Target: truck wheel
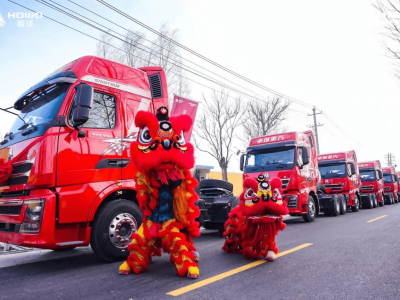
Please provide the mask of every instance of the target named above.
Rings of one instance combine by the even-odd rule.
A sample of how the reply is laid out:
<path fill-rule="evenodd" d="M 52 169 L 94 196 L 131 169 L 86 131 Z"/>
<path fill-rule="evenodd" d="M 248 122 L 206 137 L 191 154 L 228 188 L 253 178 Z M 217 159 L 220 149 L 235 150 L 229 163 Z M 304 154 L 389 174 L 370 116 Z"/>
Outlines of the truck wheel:
<path fill-rule="evenodd" d="M 355 201 L 355 205 L 351 207 L 351 208 L 353 212 L 358 212 L 359 210 L 360 204 L 360 200 L 358 196 L 356 194 Z"/>
<path fill-rule="evenodd" d="M 336 197 L 332 200 L 334 200 L 334 208 L 332 210 L 332 215 L 334 216 L 338 216 L 340 213 L 340 209 L 341 203 L 340 205 L 339 197 Z"/>
<path fill-rule="evenodd" d="M 346 197 L 342 196 L 344 195 L 340 195 L 339 194 L 338 199 L 340 202 L 340 214 L 342 215 L 346 214 L 347 210 L 347 201 Z"/>
<path fill-rule="evenodd" d="M 378 206 L 377 197 L 375 194 L 372 195 L 373 199 L 373 208 L 376 208 Z"/>
<path fill-rule="evenodd" d="M 366 208 L 371 209 L 373 208 L 373 195 L 371 194 L 369 194 L 369 195 L 368 199 L 369 197 L 368 207 Z"/>
<path fill-rule="evenodd" d="M 127 200 L 121 199 L 106 203 L 96 214 L 92 225 L 91 236 L 91 246 L 96 255 L 100 257 L 103 260 L 111 262 L 125 260 L 129 253 L 127 248 L 131 241 L 131 237 L 132 233 L 137 231 L 142 222 L 142 214 L 138 206 L 134 202 Z"/>
<path fill-rule="evenodd" d="M 381 202 L 379 202 L 379 204 L 381 207 L 385 205 L 385 198 L 382 194 L 381 198 Z"/>
<path fill-rule="evenodd" d="M 307 209 L 307 213 L 302 215 L 305 222 L 313 222 L 315 218 L 316 214 L 316 208 L 314 200 L 312 196 L 310 194 L 308 197 Z"/>

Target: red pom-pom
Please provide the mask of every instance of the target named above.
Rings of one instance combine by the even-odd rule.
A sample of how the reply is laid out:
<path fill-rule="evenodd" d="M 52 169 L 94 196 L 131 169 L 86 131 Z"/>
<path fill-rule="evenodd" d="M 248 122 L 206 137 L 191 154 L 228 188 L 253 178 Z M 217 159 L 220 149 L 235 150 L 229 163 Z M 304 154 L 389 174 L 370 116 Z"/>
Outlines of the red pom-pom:
<path fill-rule="evenodd" d="M 12 173 L 13 169 L 11 162 L 11 160 L 7 160 L 3 159 L 0 158 L 0 185 L 2 185 L 6 184 Z"/>

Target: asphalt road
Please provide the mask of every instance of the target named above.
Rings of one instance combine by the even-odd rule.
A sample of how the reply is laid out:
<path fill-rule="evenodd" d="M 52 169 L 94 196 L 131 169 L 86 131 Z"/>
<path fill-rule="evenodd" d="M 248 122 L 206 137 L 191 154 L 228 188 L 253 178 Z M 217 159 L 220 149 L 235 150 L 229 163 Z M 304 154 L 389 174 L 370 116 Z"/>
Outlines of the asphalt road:
<path fill-rule="evenodd" d="M 227 254 L 221 250 L 224 240 L 217 232 L 206 231 L 195 243 L 201 256 L 200 265 L 200 277 L 196 280 L 178 277 L 168 255 L 164 254 L 162 258 L 155 258 L 145 274 L 122 276 L 118 274 L 119 263 L 103 263 L 89 250 L 82 251 L 73 250 L 64 257 L 53 258 L 52 253 L 43 253 L 43 257 L 28 263 L 27 257 L 21 258 L 21 264 L 12 255 L 0 257 L 0 299 L 119 299 L 123 300 L 136 299 L 321 299 L 400 299 L 400 223 L 400 203 L 355 213 L 349 212 L 345 216 L 331 217 L 320 216 L 314 223 L 304 223 L 301 218 L 293 218 L 286 221 L 287 227 L 277 238 L 278 247 L 283 255 L 272 262 L 259 264 L 245 258 L 239 254 Z M 191 285 L 191 284 L 204 285 L 184 290 L 180 296 L 173 296 L 166 294 Z M 228 273 L 216 279 L 215 276 L 250 264 L 249 268 L 235 274 Z M 303 248 L 285 255 L 286 251 L 302 245 Z M 387 216 L 371 222 L 366 222 L 384 215 Z M 5 259 L 12 260 L 8 265 Z M 38 253 L 29 253 L 37 257 Z"/>

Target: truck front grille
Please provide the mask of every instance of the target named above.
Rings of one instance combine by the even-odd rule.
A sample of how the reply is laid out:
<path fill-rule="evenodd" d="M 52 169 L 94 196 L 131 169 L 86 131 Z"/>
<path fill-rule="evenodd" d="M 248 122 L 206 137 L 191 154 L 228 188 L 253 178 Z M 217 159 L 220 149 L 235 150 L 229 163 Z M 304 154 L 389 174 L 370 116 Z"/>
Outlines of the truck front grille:
<path fill-rule="evenodd" d="M 340 191 L 342 189 L 343 185 L 344 184 L 328 184 L 324 185 L 325 188 L 329 188 L 333 191 Z"/>
<path fill-rule="evenodd" d="M 3 186 L 9 186 L 21 184 L 25 184 L 28 181 L 31 169 L 32 169 L 33 163 L 32 161 L 26 161 L 22 163 L 19 162 L 14 164 L 13 165 L 13 171 L 11 176 L 8 180 L 6 184 L 2 185 Z"/>
<path fill-rule="evenodd" d="M 289 208 L 297 208 L 298 204 L 298 199 L 294 198 L 289 198 L 289 200 L 287 206 Z"/>
<path fill-rule="evenodd" d="M 0 206 L 0 215 L 19 215 L 21 211 L 22 206 Z"/>
<path fill-rule="evenodd" d="M 4 186 L 9 186 L 14 185 L 23 184 L 27 183 L 29 176 L 21 176 L 17 177 L 11 177 Z"/>
<path fill-rule="evenodd" d="M 389 191 L 390 189 L 390 187 L 384 187 L 385 192 L 386 191 Z"/>
<path fill-rule="evenodd" d="M 289 183 L 289 179 L 284 179 L 280 180 L 282 181 L 282 189 L 286 189 Z"/>
<path fill-rule="evenodd" d="M 369 186 L 361 186 L 360 189 L 365 190 L 373 190 L 373 186 L 371 185 L 367 185 Z"/>

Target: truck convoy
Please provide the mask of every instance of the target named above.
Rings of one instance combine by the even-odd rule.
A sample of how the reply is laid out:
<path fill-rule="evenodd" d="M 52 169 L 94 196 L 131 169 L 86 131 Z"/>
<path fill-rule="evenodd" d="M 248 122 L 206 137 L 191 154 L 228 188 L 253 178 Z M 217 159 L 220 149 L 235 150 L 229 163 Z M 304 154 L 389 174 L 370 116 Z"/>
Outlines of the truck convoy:
<path fill-rule="evenodd" d="M 384 193 L 385 203 L 390 205 L 398 202 L 398 178 L 394 166 L 390 166 L 392 167 L 386 167 L 382 169 L 383 174 L 384 186 Z"/>
<path fill-rule="evenodd" d="M 54 72 L 22 94 L 11 107 L 21 112 L 0 144 L 0 158 L 11 161 L 13 168 L 12 176 L 0 186 L 0 242 L 31 247 L 61 250 L 90 245 L 99 257 L 107 261 L 126 260 L 128 246 L 131 241 L 131 235 L 141 226 L 142 216 L 137 203 L 129 149 L 130 143 L 136 139 L 138 131 L 134 124 L 135 114 L 141 110 L 155 111 L 162 106 L 168 106 L 168 94 L 165 74 L 161 67 L 147 67 L 136 69 L 108 60 L 92 56 L 85 56 L 69 63 Z M 261 174 L 270 179 L 277 177 L 282 180 L 283 195 L 292 216 L 302 216 L 306 222 L 312 222 L 320 211 L 335 215 L 346 212 L 348 206 L 355 212 L 359 209 L 361 196 L 363 206 L 371 208 L 380 203 L 398 201 L 398 177 L 393 168 L 385 168 L 383 174 L 379 161 L 359 163 L 359 172 L 354 151 L 317 156 L 314 135 L 311 131 L 275 134 L 254 138 L 240 160 L 240 169 L 244 172 L 243 177 L 257 177 Z M 223 188 L 210 180 L 200 185 L 201 200 L 198 204 L 202 212 L 199 219 L 204 227 L 213 228 L 223 231 L 223 225 L 230 210 L 239 203 L 232 193 L 232 186 L 225 184 Z"/>
<path fill-rule="evenodd" d="M 331 201 L 327 200 L 320 201 L 320 204 L 325 215 L 332 215 L 345 214 L 349 206 L 353 212 L 357 212 L 360 207 L 361 200 L 359 188 L 361 183 L 356 154 L 355 151 L 349 151 L 347 152 L 318 155 L 318 166 L 321 176 L 323 188 L 324 186 L 326 194 L 335 194 L 339 196 L 339 200 L 335 207 L 329 207 Z"/>
<path fill-rule="evenodd" d="M 8 181 L 0 187 L 0 242 L 26 246 L 58 250 L 91 245 L 95 253 L 103 259 L 110 261 L 125 259 L 132 232 L 137 230 L 143 220 L 135 196 L 135 187 L 131 174 L 129 145 L 136 137 L 138 131 L 134 124 L 134 117 L 139 110 L 156 111 L 157 107 L 168 106 L 167 80 L 161 67 L 148 67 L 136 69 L 98 57 L 84 56 L 62 67 L 26 91 L 18 98 L 12 107 L 21 112 L 0 146 L 0 157 L 11 160 L 14 171 Z"/>
<path fill-rule="evenodd" d="M 365 205 L 369 207 L 371 206 L 372 202 L 374 208 L 378 205 L 382 206 L 385 204 L 383 190 L 384 185 L 383 180 L 383 175 L 381 165 L 379 160 L 376 161 L 360 162 L 359 167 L 361 183 L 360 189 L 362 201 L 362 205 Z"/>

